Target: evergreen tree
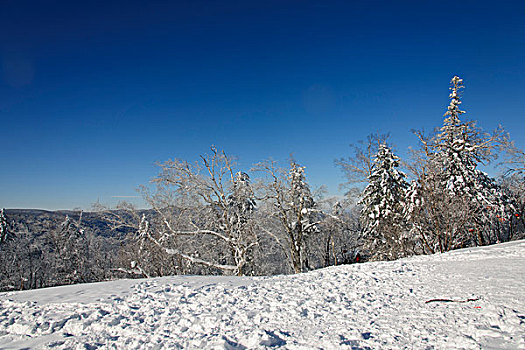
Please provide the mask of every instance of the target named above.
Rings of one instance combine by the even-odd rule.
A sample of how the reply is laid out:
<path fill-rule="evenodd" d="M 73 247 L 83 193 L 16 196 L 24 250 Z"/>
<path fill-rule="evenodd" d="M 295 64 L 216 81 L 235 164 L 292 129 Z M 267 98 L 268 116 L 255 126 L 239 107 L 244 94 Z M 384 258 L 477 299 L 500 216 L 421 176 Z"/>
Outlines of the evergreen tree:
<path fill-rule="evenodd" d="M 397 169 L 400 161 L 385 144 L 381 144 L 375 158 L 371 174 L 368 179 L 369 183 L 363 193 L 360 203 L 363 207 L 361 213 L 361 217 L 365 247 L 369 252 L 372 260 L 381 259 L 396 259 L 406 254 L 403 233 L 405 226 L 402 211 L 402 204 L 408 184 L 405 179 L 405 174 Z"/>
<path fill-rule="evenodd" d="M 12 231 L 12 226 L 8 220 L 5 214 L 5 209 L 1 209 L 0 212 L 0 244 L 4 243 L 14 238 L 14 235 Z"/>
<path fill-rule="evenodd" d="M 438 174 L 442 185 L 450 195 L 457 196 L 470 196 L 474 195 L 473 189 L 478 190 L 482 189 L 479 183 L 481 173 L 477 168 L 477 163 L 483 155 L 478 153 L 482 150 L 476 147 L 475 130 L 473 123 L 465 123 L 460 121 L 459 116 L 464 113 L 459 107 L 461 103 L 460 98 L 460 91 L 463 87 L 462 80 L 455 76 L 451 82 L 452 86 L 450 95 L 451 101 L 445 116 L 444 123 L 436 137 L 435 144 L 435 153 L 432 160 L 435 164 L 434 167 L 440 170 Z"/>
<path fill-rule="evenodd" d="M 251 187 L 250 178 L 247 173 L 238 171 L 232 181 L 231 192 L 227 200 L 228 214 L 227 216 L 231 230 L 231 239 L 238 243 L 232 248 L 232 254 L 236 263 L 239 268 L 238 274 L 246 275 L 253 273 L 253 249 L 257 242 L 255 234 L 255 223 L 253 216 L 256 206 L 255 196 Z"/>
<path fill-rule="evenodd" d="M 478 164 L 488 159 L 486 140 L 479 133 L 473 122 L 462 122 L 458 117 L 466 111 L 460 110 L 460 90 L 463 89 L 462 79 L 456 76 L 451 81 L 451 101 L 445 116 L 444 124 L 437 138 L 437 156 L 438 166 L 442 170 L 441 179 L 442 184 L 450 196 L 465 198 L 472 218 L 466 222 L 467 234 L 463 231 L 464 240 L 471 240 L 478 245 L 483 245 L 501 240 L 501 232 L 497 231 L 498 222 L 509 220 L 512 205 L 494 179 L 477 168 Z"/>
<path fill-rule="evenodd" d="M 290 225 L 289 230 L 291 249 L 294 268 L 296 272 L 304 271 L 310 269 L 308 258 L 308 236 L 318 231 L 317 224 L 317 213 L 315 210 L 315 203 L 305 176 L 305 167 L 302 167 L 293 160 L 290 163 L 290 168 L 288 176 L 289 184 L 289 191 L 288 195 L 289 205 L 288 209 L 290 217 Z"/>
<path fill-rule="evenodd" d="M 292 159 L 288 170 L 277 167 L 273 161 L 259 163 L 256 168 L 270 174 L 270 179 L 262 187 L 268 205 L 266 217 L 268 221 L 265 225 L 271 229 L 261 228 L 277 241 L 286 254 L 294 273 L 299 273 L 310 269 L 309 256 L 309 246 L 312 234 L 318 232 L 319 218 L 319 213 L 305 176 L 305 169 Z M 276 232 L 271 232 L 272 228 Z"/>
<path fill-rule="evenodd" d="M 462 122 L 459 117 L 466 112 L 460 109 L 461 101 L 460 95 L 463 88 L 463 80 L 456 76 L 451 79 L 450 103 L 444 116 L 443 125 L 436 136 L 424 143 L 427 158 L 424 168 L 417 181 L 412 187 L 408 197 L 407 218 L 411 220 L 413 230 L 419 233 L 427 250 L 433 252 L 437 250 L 444 251 L 473 244 L 482 245 L 502 239 L 504 235 L 498 227 L 498 223 L 509 219 L 511 204 L 494 180 L 477 168 L 478 164 L 491 161 L 493 154 L 494 143 L 498 135 L 490 137 L 481 133 L 473 121 Z"/>
<path fill-rule="evenodd" d="M 242 231 L 242 226 L 248 222 L 251 215 L 256 208 L 255 196 L 251 187 L 250 178 L 247 173 L 238 171 L 236 174 L 232 182 L 232 186 L 231 193 L 228 197 L 227 203 L 230 215 L 229 216 L 230 224 L 236 226 L 237 230 Z"/>

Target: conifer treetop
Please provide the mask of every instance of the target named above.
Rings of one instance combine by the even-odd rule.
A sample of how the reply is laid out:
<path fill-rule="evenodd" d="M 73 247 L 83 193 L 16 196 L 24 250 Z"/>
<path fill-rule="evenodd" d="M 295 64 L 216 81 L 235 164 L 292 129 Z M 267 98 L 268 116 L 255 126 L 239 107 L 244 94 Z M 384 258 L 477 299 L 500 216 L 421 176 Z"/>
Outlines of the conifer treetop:
<path fill-rule="evenodd" d="M 445 119 L 445 124 L 451 124 L 456 125 L 460 123 L 459 116 L 466 112 L 462 110 L 459 107 L 461 103 L 461 99 L 460 97 L 461 93 L 460 89 L 464 89 L 463 83 L 463 79 L 461 79 L 457 76 L 454 76 L 451 80 L 450 84 L 451 84 L 450 90 L 452 91 L 449 96 L 451 101 L 444 116 L 451 116 Z"/>

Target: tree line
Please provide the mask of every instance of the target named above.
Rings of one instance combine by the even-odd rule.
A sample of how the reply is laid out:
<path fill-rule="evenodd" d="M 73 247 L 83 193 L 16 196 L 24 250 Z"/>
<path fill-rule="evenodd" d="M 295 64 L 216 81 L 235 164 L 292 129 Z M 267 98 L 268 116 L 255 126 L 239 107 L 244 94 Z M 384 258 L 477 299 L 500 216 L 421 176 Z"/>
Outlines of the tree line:
<path fill-rule="evenodd" d="M 431 134 L 413 131 L 420 143 L 410 151 L 410 158 L 402 161 L 395 153 L 387 135 L 373 134 L 352 147 L 353 155 L 335 162 L 348 179 L 346 195 L 336 198 L 327 197 L 322 188 L 314 191 L 307 181 L 306 170 L 296 159 L 290 158 L 286 168 L 271 160 L 256 163 L 251 169 L 239 169 L 234 157 L 215 147 L 194 162 L 172 159 L 159 164 L 159 172 L 150 186 L 142 186 L 141 191 L 149 206 L 149 210 L 137 210 L 125 202 L 112 209 L 95 204 L 96 215 L 112 232 L 119 233 L 117 240 L 101 237 L 82 225 L 82 216 L 75 221 L 68 218 L 51 228 L 38 240 L 14 230 L 4 212 L 0 216 L 0 264 L 3 289 L 30 288 L 124 277 L 146 277 L 179 274 L 265 275 L 302 272 L 328 266 L 355 262 L 358 255 L 362 260 L 391 260 L 417 254 L 429 254 L 467 247 L 492 244 L 524 237 L 525 153 L 516 147 L 502 128 L 486 134 L 473 122 L 462 118 L 465 113 L 460 107 L 463 81 L 455 75 L 450 86 L 450 104 L 445 112 L 442 125 Z M 497 179 L 480 170 L 479 165 L 499 165 L 505 172 Z"/>

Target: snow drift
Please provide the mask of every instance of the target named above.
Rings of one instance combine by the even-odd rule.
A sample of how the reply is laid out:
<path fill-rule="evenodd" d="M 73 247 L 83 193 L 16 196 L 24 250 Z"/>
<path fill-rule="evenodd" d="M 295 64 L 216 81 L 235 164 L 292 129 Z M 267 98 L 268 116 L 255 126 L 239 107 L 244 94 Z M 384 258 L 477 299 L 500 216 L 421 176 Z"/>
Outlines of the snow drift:
<path fill-rule="evenodd" d="M 82 349 L 113 348 L 257 349 L 270 348 L 296 349 L 341 348 L 355 349 L 438 348 L 525 349 L 525 240 L 491 246 L 459 250 L 439 255 L 414 257 L 391 262 L 379 262 L 333 267 L 297 275 L 248 278 L 244 277 L 184 276 L 134 280 L 124 280 L 0 294 L 0 348 L 78 348 Z M 438 301 L 426 303 L 432 299 L 449 299 L 453 302 Z"/>

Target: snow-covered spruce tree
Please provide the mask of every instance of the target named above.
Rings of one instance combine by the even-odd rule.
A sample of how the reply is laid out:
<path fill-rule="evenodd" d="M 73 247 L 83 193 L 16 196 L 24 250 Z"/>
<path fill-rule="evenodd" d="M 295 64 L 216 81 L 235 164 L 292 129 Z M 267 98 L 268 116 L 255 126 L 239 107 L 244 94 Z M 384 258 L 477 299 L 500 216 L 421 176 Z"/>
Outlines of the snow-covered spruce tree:
<path fill-rule="evenodd" d="M 319 218 L 319 213 L 305 176 L 305 167 L 302 167 L 292 159 L 287 174 L 283 169 L 276 167 L 275 162 L 264 162 L 257 165 L 257 169 L 264 171 L 270 175 L 269 181 L 264 185 L 265 197 L 271 204 L 271 212 L 269 216 L 279 221 L 283 234 L 278 234 L 267 232 L 278 240 L 286 253 L 294 272 L 299 273 L 310 269 L 309 259 L 309 236 L 318 232 Z"/>
<path fill-rule="evenodd" d="M 201 161 L 193 164 L 177 159 L 160 164 L 161 172 L 153 181 L 157 186 L 154 194 L 150 195 L 146 192 L 146 198 L 155 212 L 156 219 L 151 222 L 147 230 L 143 230 L 142 235 L 167 254 L 173 256 L 194 267 L 199 266 L 203 269 L 193 273 L 217 273 L 217 270 L 227 274 L 246 275 L 247 264 L 252 261 L 251 256 L 252 250 L 258 243 L 255 227 L 256 223 L 251 219 L 255 206 L 255 200 L 247 174 L 236 171 L 234 161 L 223 152 L 211 147 L 212 154 L 201 156 Z"/>
<path fill-rule="evenodd" d="M 361 218 L 363 229 L 364 246 L 370 255 L 370 260 L 393 260 L 408 254 L 408 248 L 404 232 L 406 228 L 403 216 L 403 202 L 408 185 L 405 179 L 405 174 L 397 169 L 401 160 L 383 143 L 377 152 L 371 174 L 368 178 L 369 184 L 365 189 L 360 204 L 362 205 Z"/>
<path fill-rule="evenodd" d="M 418 134 L 422 143 L 424 160 L 419 160 L 420 167 L 417 181 L 412 185 L 407 197 L 406 217 L 411 223 L 412 231 L 420 236 L 424 248 L 426 252 L 445 251 L 471 245 L 482 245 L 506 239 L 505 229 L 500 225 L 509 218 L 511 205 L 495 181 L 476 167 L 480 163 L 489 162 L 494 156 L 495 143 L 500 139 L 502 130 L 498 130 L 492 135 L 482 134 L 473 122 L 462 122 L 459 117 L 466 112 L 460 109 L 460 92 L 463 87 L 463 80 L 456 76 L 451 80 L 450 95 L 451 101 L 445 114 L 443 125 L 434 137 L 427 139 Z"/>
<path fill-rule="evenodd" d="M 5 214 L 5 209 L 1 209 L 0 212 L 0 245 L 14 238 L 14 234 L 12 231 L 12 226 L 8 220 Z"/>

